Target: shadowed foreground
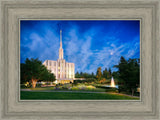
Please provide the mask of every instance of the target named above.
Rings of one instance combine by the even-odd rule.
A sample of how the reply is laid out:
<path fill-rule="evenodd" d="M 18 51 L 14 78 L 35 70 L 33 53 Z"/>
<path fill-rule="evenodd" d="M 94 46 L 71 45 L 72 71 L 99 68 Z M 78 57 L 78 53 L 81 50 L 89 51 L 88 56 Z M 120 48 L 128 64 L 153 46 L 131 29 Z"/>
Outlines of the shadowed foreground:
<path fill-rule="evenodd" d="M 83 93 L 67 92 L 41 92 L 35 91 L 37 92 L 31 91 L 21 91 L 20 98 L 22 100 L 139 100 L 139 98 L 138 97 L 134 97 L 123 95 L 108 93 Z"/>

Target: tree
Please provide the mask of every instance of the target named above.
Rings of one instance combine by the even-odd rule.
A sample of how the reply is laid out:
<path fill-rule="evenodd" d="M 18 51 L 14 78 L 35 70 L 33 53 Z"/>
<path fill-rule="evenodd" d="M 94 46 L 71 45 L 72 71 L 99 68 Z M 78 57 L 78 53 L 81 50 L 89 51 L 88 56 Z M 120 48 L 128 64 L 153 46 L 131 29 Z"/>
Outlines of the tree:
<path fill-rule="evenodd" d="M 25 75 L 26 69 L 25 64 L 23 63 L 21 63 L 20 68 L 20 74 L 21 82 L 20 80 L 21 84 L 23 84 L 29 81 L 29 80 L 26 74 Z"/>
<path fill-rule="evenodd" d="M 95 76 L 93 72 L 91 74 L 91 78 L 95 78 Z"/>
<path fill-rule="evenodd" d="M 80 72 L 81 77 L 83 74 L 83 72 Z"/>
<path fill-rule="evenodd" d="M 75 78 L 80 78 L 81 77 L 78 71 L 77 73 L 76 71 Z"/>
<path fill-rule="evenodd" d="M 52 74 L 50 70 L 47 70 L 45 66 L 42 67 L 45 67 L 42 72 L 40 76 L 41 76 L 41 80 L 49 82 L 50 81 L 51 82 L 55 81 L 55 75 L 53 73 Z"/>
<path fill-rule="evenodd" d="M 124 88 L 125 89 L 131 91 L 132 95 L 134 95 L 135 90 L 139 85 L 140 78 L 140 74 L 139 70 L 140 68 L 139 63 L 139 59 L 129 59 L 128 61 L 124 59 L 126 58 L 122 57 L 121 56 L 119 64 L 114 66 L 114 67 L 118 68 L 118 73 L 117 73 L 119 76 L 119 84 L 121 84 Z"/>
<path fill-rule="evenodd" d="M 99 82 L 102 78 L 102 76 L 101 67 L 98 67 L 96 77 Z"/>
<path fill-rule="evenodd" d="M 109 77 L 110 79 L 112 75 L 111 68 L 109 68 Z"/>
<path fill-rule="evenodd" d="M 117 70 L 115 73 L 115 70 L 112 74 L 113 77 L 115 78 L 119 78 L 119 72 Z"/>
<path fill-rule="evenodd" d="M 103 77 L 107 79 L 108 75 L 108 72 L 106 67 L 105 70 L 103 72 Z"/>
<path fill-rule="evenodd" d="M 140 70 L 139 72 L 140 69 L 139 64 L 139 60 L 135 59 L 129 59 L 128 62 L 129 69 L 128 74 L 129 81 L 127 81 L 127 84 L 130 88 L 132 92 L 132 96 L 133 96 L 135 91 L 139 84 L 140 80 Z"/>
<path fill-rule="evenodd" d="M 31 81 L 33 89 L 34 88 L 36 87 L 36 84 L 38 80 L 43 80 L 41 79 L 46 80 L 55 80 L 55 76 L 50 74 L 52 73 L 46 69 L 48 68 L 46 68 L 43 64 L 42 66 L 42 62 L 40 60 L 31 58 L 32 59 L 28 59 L 28 57 L 25 61 L 25 63 L 21 64 L 21 69 L 22 73 L 21 77 Z"/>

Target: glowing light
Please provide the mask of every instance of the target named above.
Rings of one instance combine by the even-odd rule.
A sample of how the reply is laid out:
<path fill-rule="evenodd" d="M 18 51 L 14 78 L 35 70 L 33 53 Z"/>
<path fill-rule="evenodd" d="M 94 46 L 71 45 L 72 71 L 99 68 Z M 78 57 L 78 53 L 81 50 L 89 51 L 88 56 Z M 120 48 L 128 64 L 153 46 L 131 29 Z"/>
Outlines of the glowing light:
<path fill-rule="evenodd" d="M 59 82 L 57 80 L 53 82 L 56 84 Z"/>
<path fill-rule="evenodd" d="M 46 83 L 42 81 L 41 84 L 44 85 Z"/>
<path fill-rule="evenodd" d="M 111 87 L 116 87 L 115 84 L 113 77 L 111 79 Z"/>
<path fill-rule="evenodd" d="M 137 92 L 140 92 L 140 88 L 137 88 Z"/>
<path fill-rule="evenodd" d="M 27 87 L 29 84 L 29 82 L 26 82 L 25 86 Z"/>

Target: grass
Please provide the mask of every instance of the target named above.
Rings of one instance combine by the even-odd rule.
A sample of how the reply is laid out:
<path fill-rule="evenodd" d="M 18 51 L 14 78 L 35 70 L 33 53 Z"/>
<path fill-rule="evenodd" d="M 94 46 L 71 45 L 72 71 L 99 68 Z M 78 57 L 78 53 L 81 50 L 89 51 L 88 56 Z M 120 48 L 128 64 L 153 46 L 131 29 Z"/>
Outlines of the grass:
<path fill-rule="evenodd" d="M 135 97 L 128 96 L 124 95 L 108 93 L 82 93 L 66 92 L 45 92 L 35 91 L 37 92 L 33 91 L 21 91 L 21 95 L 20 96 L 21 100 L 139 100 L 139 98 Z"/>

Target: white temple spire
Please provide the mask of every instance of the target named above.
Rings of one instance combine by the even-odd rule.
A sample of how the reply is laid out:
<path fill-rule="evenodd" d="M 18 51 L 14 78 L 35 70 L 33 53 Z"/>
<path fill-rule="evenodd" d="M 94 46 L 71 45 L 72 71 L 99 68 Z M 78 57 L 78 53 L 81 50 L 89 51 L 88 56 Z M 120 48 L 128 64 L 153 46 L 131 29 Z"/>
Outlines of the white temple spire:
<path fill-rule="evenodd" d="M 62 48 L 62 30 L 60 30 L 60 48 Z"/>
<path fill-rule="evenodd" d="M 60 42 L 59 55 L 59 59 L 63 59 L 63 54 L 62 41 L 62 30 L 60 30 Z"/>

